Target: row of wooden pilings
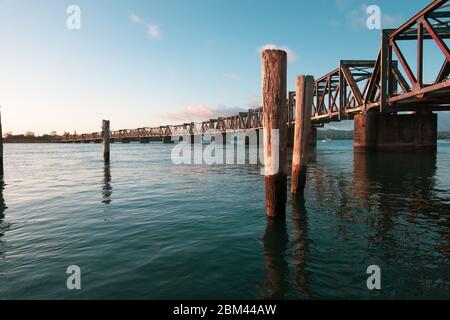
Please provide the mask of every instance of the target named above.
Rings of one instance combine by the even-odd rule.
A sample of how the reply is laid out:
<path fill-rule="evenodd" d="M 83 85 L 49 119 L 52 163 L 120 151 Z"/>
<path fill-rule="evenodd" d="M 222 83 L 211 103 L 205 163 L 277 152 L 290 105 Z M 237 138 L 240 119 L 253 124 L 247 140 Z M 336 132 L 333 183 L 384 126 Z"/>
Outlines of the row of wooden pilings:
<path fill-rule="evenodd" d="M 268 217 L 277 218 L 285 216 L 287 197 L 287 123 L 287 55 L 285 51 L 269 49 L 262 52 L 262 66 L 264 127 L 264 151 L 266 212 Z M 314 80 L 313 76 L 298 76 L 296 80 L 296 110 L 291 179 L 291 191 L 293 195 L 298 196 L 303 195 L 306 181 L 307 159 L 308 146 L 311 129 L 311 113 L 313 97 Z M 110 124 L 109 120 L 103 120 L 102 126 L 103 144 L 103 155 L 105 163 L 110 163 Z M 277 158 L 279 162 L 274 166 Z M 276 156 L 273 151 L 278 152 Z"/>
<path fill-rule="evenodd" d="M 262 77 L 264 126 L 264 141 L 265 191 L 266 213 L 269 218 L 281 218 L 285 216 L 287 197 L 287 107 L 287 53 L 282 50 L 267 49 L 262 52 Z M 311 112 L 313 99 L 314 81 L 313 76 L 298 76 L 296 80 L 296 108 L 291 180 L 291 191 L 294 197 L 303 195 L 306 181 L 307 159 L 308 146 L 311 129 Z M 278 151 L 278 167 L 273 168 L 276 155 Z"/>

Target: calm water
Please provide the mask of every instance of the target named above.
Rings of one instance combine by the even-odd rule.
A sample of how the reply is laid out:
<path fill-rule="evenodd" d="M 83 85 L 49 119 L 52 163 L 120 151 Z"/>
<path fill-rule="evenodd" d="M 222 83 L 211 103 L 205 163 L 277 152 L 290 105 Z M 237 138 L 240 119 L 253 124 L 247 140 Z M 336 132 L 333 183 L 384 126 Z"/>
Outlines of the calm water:
<path fill-rule="evenodd" d="M 52 298 L 61 299 L 116 298 L 301 298 L 450 298 L 450 143 L 440 142 L 437 155 L 380 154 L 367 156 L 353 153 L 351 141 L 342 142 L 320 143 L 315 154 L 311 154 L 305 200 L 288 201 L 286 222 L 268 224 L 265 217 L 263 179 L 255 165 L 227 166 L 181 166 L 172 164 L 170 158 L 171 145 L 113 144 L 111 167 L 103 166 L 99 144 L 57 145 L 5 145 L 5 183 L 2 195 L 4 208 L 0 217 L 0 298 Z M 382 271 L 382 291 L 372 292 L 366 289 L 366 267 L 372 264 L 379 265 Z M 82 291 L 69 291 L 66 287 L 66 267 L 77 264 L 82 270 Z"/>

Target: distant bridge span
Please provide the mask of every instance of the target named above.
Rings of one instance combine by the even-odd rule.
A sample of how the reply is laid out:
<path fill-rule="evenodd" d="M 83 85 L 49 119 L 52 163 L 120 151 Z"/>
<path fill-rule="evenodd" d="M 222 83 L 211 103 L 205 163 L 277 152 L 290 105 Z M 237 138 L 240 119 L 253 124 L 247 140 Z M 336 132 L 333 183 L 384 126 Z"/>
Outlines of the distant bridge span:
<path fill-rule="evenodd" d="M 446 41 L 450 36 L 450 17 L 449 0 L 435 0 L 397 29 L 388 29 L 382 30 L 381 46 L 376 60 L 340 60 L 339 67 L 315 81 L 314 96 L 311 119 L 313 126 L 320 127 L 329 122 L 351 119 L 358 114 L 365 114 L 372 110 L 382 114 L 393 114 L 403 111 L 410 111 L 423 113 L 450 110 L 450 51 Z M 243 131 L 263 128 L 263 114 L 261 106 L 232 116 L 206 120 L 202 122 L 110 131 L 110 139 L 121 140 L 205 134 L 213 134 L 218 132 Z M 435 79 L 430 84 L 423 81 L 424 57 L 423 52 L 425 40 L 438 47 L 442 57 L 442 65 Z M 102 140 L 102 132 L 81 134 L 68 134 L 62 137 L 62 142 L 89 142 Z M 409 61 L 398 45 L 405 41 L 414 42 L 417 61 Z M 295 121 L 295 92 L 289 92 L 288 103 L 288 125 L 292 126 Z M 416 66 L 414 71 L 410 65 Z"/>

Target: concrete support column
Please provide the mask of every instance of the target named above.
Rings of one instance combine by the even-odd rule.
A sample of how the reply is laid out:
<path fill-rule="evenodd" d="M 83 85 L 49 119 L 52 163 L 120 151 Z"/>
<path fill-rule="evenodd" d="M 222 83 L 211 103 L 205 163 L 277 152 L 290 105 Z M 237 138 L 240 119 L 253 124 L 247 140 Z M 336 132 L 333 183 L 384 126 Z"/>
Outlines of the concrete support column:
<path fill-rule="evenodd" d="M 365 114 L 358 114 L 354 116 L 354 151 L 365 151 L 369 149 L 373 149 L 376 147 L 377 133 L 377 115 L 374 111 L 370 111 Z"/>
<path fill-rule="evenodd" d="M 392 114 L 369 112 L 370 113 L 354 115 L 354 147 L 355 151 L 365 151 L 370 149 L 380 151 L 399 151 L 403 152 L 422 151 L 428 151 L 435 152 L 437 145 L 437 115 L 430 112 L 424 112 L 412 114 Z"/>

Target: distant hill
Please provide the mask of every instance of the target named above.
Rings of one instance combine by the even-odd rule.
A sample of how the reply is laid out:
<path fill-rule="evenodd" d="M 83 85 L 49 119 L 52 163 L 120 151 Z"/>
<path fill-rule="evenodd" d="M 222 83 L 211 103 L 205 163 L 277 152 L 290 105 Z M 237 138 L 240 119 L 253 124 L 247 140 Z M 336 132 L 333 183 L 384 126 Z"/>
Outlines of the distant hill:
<path fill-rule="evenodd" d="M 326 138 L 334 140 L 352 140 L 354 135 L 354 134 L 353 130 L 346 130 L 326 129 L 318 129 L 317 135 L 317 139 L 320 140 L 326 139 Z"/>

